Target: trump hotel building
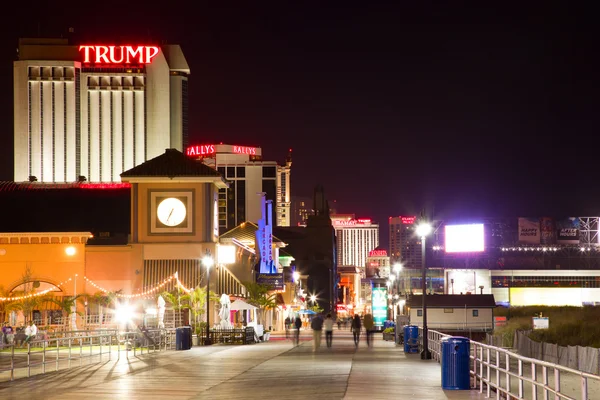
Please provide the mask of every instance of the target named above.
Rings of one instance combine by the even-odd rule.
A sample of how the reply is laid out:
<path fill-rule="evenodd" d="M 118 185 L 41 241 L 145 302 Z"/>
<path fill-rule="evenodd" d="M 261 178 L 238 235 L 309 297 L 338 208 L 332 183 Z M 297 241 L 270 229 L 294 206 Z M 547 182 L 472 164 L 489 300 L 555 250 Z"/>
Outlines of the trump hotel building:
<path fill-rule="evenodd" d="M 0 302 L 21 293 L 27 284 L 34 285 L 36 293 L 49 293 L 57 297 L 121 290 L 132 298 L 154 296 L 160 291 L 174 288 L 178 279 L 187 288 L 206 284 L 207 273 L 200 260 L 207 254 L 215 258 L 215 267 L 209 271 L 211 290 L 235 294 L 244 293 L 240 282 L 253 278 L 250 268 L 229 266 L 240 269 L 234 273 L 219 262 L 219 193 L 230 185 L 217 170 L 183 153 L 188 144 L 187 105 L 189 67 L 180 47 L 176 45 L 165 46 L 98 44 L 70 45 L 66 39 L 21 39 L 14 69 L 14 182 L 0 182 L 0 206 L 10 211 L 0 224 Z M 232 255 L 235 261 L 256 262 L 241 246 Z M 177 206 L 177 219 L 166 217 L 165 204 Z M 0 320 L 7 320 L 8 316 L 0 307 Z"/>

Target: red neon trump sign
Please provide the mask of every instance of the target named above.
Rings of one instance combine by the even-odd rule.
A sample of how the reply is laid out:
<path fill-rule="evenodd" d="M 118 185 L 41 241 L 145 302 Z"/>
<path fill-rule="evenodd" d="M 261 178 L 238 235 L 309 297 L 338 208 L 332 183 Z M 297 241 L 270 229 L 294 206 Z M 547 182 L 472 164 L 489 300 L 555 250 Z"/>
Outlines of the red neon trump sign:
<path fill-rule="evenodd" d="M 114 46 L 92 45 L 81 45 L 79 48 L 80 53 L 83 49 L 84 58 L 83 63 L 108 64 L 130 64 L 134 63 L 143 64 L 149 64 L 154 57 L 158 54 L 159 50 L 158 46 Z"/>

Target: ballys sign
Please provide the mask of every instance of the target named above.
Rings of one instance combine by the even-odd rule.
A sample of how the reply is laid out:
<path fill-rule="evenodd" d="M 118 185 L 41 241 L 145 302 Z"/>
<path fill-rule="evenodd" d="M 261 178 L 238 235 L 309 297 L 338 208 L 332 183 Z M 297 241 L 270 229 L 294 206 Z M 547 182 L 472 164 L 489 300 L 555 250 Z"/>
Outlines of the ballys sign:
<path fill-rule="evenodd" d="M 79 48 L 80 53 L 83 53 L 83 63 L 90 64 L 147 64 L 151 63 L 153 58 L 158 54 L 159 50 L 158 46 L 115 46 L 93 45 L 81 45 Z"/>

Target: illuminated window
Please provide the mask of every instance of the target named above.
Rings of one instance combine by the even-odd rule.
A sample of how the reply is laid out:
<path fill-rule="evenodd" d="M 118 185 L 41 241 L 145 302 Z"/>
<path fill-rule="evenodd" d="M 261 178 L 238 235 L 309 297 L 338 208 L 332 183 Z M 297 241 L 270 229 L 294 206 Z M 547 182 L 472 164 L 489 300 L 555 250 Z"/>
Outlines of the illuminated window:
<path fill-rule="evenodd" d="M 479 315 L 478 310 L 472 310 L 472 316 L 474 317 L 478 317 Z"/>

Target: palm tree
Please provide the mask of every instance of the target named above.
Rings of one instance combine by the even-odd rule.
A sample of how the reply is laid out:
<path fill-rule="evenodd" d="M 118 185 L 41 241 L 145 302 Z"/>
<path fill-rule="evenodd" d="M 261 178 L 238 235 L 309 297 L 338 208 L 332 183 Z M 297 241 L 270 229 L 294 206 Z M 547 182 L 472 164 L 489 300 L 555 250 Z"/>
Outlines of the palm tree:
<path fill-rule="evenodd" d="M 23 289 L 12 293 L 16 297 L 22 297 L 18 300 L 12 301 L 5 306 L 5 311 L 20 311 L 23 315 L 26 323 L 33 319 L 33 310 L 38 308 L 40 304 L 48 299 L 48 296 L 35 296 L 36 289 L 40 287 L 40 281 L 33 281 L 33 272 L 31 266 L 27 265 L 21 279 L 21 283 L 19 286 Z"/>
<path fill-rule="evenodd" d="M 4 322 L 7 318 L 6 313 L 6 307 L 9 301 L 7 300 L 5 301 L 0 301 L 0 322 Z M 0 285 L 0 297 L 7 298 L 8 298 L 10 294 L 4 287 L 4 286 Z"/>
<path fill-rule="evenodd" d="M 258 322 L 263 322 L 263 313 L 267 310 L 276 308 L 276 293 L 269 294 L 270 286 L 253 282 L 244 282 L 244 286 L 246 287 L 248 297 L 247 298 L 248 303 L 258 307 Z"/>
<path fill-rule="evenodd" d="M 63 318 L 64 325 L 68 325 L 69 317 L 74 313 L 80 315 L 82 314 L 76 311 L 76 305 L 77 299 L 83 296 L 82 294 L 74 296 L 65 296 L 58 298 L 50 298 L 49 301 L 57 305 L 62 312 L 63 316 L 66 316 L 68 318 Z"/>
<path fill-rule="evenodd" d="M 191 322 L 194 327 L 198 327 L 205 323 L 205 318 L 201 318 L 206 312 L 206 287 L 197 286 L 197 287 L 187 294 L 182 294 L 181 289 L 176 289 L 172 292 L 165 292 L 161 293 L 167 304 L 168 302 L 175 311 L 188 310 L 191 312 Z M 218 301 L 219 299 L 218 295 L 211 291 L 209 294 L 211 302 Z"/>
<path fill-rule="evenodd" d="M 117 296 L 123 290 L 119 290 L 115 292 L 98 292 L 91 296 L 87 296 L 88 300 L 92 303 L 98 305 L 99 321 L 100 328 L 102 328 L 103 323 L 104 319 L 104 311 L 113 303 Z"/>

